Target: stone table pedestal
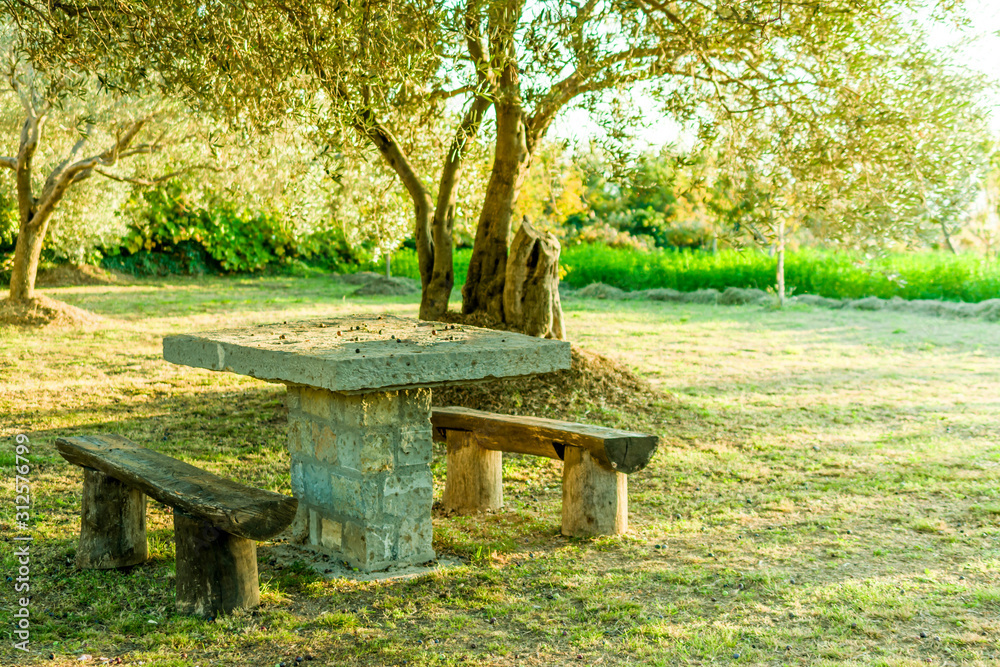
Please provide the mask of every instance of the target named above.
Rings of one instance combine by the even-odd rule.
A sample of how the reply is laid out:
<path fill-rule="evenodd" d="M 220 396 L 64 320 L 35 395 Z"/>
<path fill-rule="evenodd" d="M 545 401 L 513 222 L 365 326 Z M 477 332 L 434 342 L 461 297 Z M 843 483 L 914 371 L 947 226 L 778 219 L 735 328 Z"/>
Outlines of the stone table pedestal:
<path fill-rule="evenodd" d="M 364 571 L 377 571 L 396 565 L 423 563 L 434 558 L 431 517 L 432 489 L 431 387 L 566 369 L 570 364 L 570 344 L 474 327 L 426 322 L 387 315 L 297 322 L 164 338 L 164 357 L 169 361 L 202 368 L 234 372 L 287 384 L 292 489 L 300 504 L 295 529 L 312 544 Z"/>

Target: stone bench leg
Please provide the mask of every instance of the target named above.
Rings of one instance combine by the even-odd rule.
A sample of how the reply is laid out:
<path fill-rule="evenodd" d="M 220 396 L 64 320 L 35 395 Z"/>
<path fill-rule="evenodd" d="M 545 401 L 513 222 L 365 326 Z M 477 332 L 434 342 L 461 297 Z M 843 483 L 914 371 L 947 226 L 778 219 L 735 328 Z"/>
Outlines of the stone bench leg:
<path fill-rule="evenodd" d="M 627 475 L 602 468 L 592 458 L 589 451 L 568 445 L 565 449 L 563 473 L 562 534 L 568 536 L 620 535 L 626 532 L 628 527 L 627 490 Z"/>
<path fill-rule="evenodd" d="M 80 539 L 76 556 L 77 565 L 84 569 L 107 569 L 131 566 L 145 561 L 149 557 L 146 530 L 146 496 L 142 492 L 96 470 L 84 467 L 84 474 Z"/>
<path fill-rule="evenodd" d="M 474 434 L 470 432 L 449 430 L 447 434 L 447 457 L 446 484 L 443 499 L 444 508 L 448 511 L 452 511 L 462 514 L 501 509 L 503 505 L 502 476 L 502 452 L 483 449 L 477 442 Z"/>
<path fill-rule="evenodd" d="M 176 609 L 180 613 L 211 617 L 237 609 L 257 606 L 260 599 L 255 541 L 236 536 L 174 508 L 174 521 L 176 552 Z"/>

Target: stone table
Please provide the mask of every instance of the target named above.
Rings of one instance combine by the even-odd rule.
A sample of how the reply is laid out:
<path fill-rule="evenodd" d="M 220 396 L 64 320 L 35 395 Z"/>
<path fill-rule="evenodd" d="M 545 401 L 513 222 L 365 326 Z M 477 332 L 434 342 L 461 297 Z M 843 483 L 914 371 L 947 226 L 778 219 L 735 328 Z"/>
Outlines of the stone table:
<path fill-rule="evenodd" d="M 294 528 L 298 535 L 363 571 L 377 571 L 396 565 L 423 563 L 436 557 L 432 548 L 432 436 L 430 420 L 432 387 L 554 371 L 570 367 L 570 343 L 462 325 L 436 323 L 385 315 L 375 315 L 281 323 L 163 338 L 163 354 L 167 361 L 211 370 L 226 371 L 287 384 L 292 489 L 300 504 Z"/>

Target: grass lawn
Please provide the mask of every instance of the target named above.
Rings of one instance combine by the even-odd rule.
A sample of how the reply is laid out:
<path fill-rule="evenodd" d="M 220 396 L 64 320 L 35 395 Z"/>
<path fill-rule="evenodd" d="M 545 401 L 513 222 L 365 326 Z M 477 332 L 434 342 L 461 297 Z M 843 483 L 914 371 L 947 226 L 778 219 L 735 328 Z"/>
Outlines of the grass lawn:
<path fill-rule="evenodd" d="M 95 664 L 103 657 L 133 665 L 294 665 L 296 656 L 313 656 L 312 664 L 359 665 L 997 664 L 1000 660 L 1000 324 L 800 307 L 778 312 L 752 307 L 568 300 L 564 304 L 569 337 L 584 347 L 617 358 L 675 397 L 640 415 L 597 405 L 579 409 L 578 420 L 656 431 L 662 444 L 650 467 L 629 479 L 631 529 L 625 538 L 569 539 L 559 536 L 560 463 L 546 459 L 505 457 L 506 510 L 482 517 L 434 517 L 436 551 L 462 557 L 467 564 L 412 580 L 374 583 L 322 579 L 304 567 L 272 565 L 267 542 L 258 546 L 263 603 L 261 608 L 209 622 L 174 614 L 172 520 L 168 509 L 151 502 L 148 517 L 151 560 L 129 572 L 76 570 L 73 560 L 79 527 L 81 473 L 54 453 L 57 436 L 109 430 L 248 484 L 290 493 L 282 388 L 245 377 L 171 365 L 160 359 L 164 334 L 314 316 L 369 312 L 416 315 L 416 298 L 349 298 L 350 287 L 324 279 L 213 279 L 176 279 L 123 286 L 46 289 L 48 295 L 107 317 L 104 326 L 86 330 L 0 330 L 0 463 L 12 481 L 14 434 L 28 433 L 32 445 L 31 654 L 14 651 L 9 616 L 17 596 L 9 579 L 0 590 L 5 622 L 0 663 Z M 7 492 L 1 514 L 3 576 L 15 576 L 13 495 Z M 443 451 L 438 450 L 434 470 L 438 495 L 444 482 Z"/>

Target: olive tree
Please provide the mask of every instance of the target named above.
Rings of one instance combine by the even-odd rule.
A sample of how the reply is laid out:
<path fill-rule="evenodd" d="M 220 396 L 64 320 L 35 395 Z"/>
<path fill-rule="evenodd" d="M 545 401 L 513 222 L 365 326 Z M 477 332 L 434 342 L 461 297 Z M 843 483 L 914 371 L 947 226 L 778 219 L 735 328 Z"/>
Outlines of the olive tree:
<path fill-rule="evenodd" d="M 52 218 L 67 192 L 95 175 L 111 179 L 125 179 L 112 170 L 131 158 L 157 150 L 157 136 L 148 136 L 147 128 L 156 116 L 150 108 L 131 108 L 108 123 L 101 117 L 81 108 L 72 120 L 76 136 L 69 146 L 62 146 L 57 157 L 44 150 L 45 129 L 60 104 L 75 93 L 87 94 L 87 82 L 67 74 L 44 79 L 15 59 L 9 63 L 5 73 L 6 93 L 16 97 L 21 109 L 20 131 L 10 155 L 0 156 L 0 166 L 6 167 L 14 181 L 18 207 L 18 231 L 9 296 L 13 301 L 25 301 L 34 298 L 34 283 L 43 244 Z"/>
<path fill-rule="evenodd" d="M 31 300 L 42 248 L 54 243 L 62 256 L 79 261 L 91 254 L 95 246 L 112 245 L 122 236 L 129 221 L 121 207 L 136 191 L 176 179 L 189 181 L 188 203 L 198 206 L 222 194 L 228 204 L 281 213 L 298 234 L 304 235 L 328 225 L 334 209 L 350 213 L 359 207 L 343 191 L 370 188 L 359 180 L 380 177 L 367 168 L 342 176 L 342 154 L 313 127 L 294 116 L 272 117 L 267 135 L 251 133 L 211 114 L 164 94 L 168 87 L 155 71 L 133 81 L 106 75 L 119 71 L 109 65 L 96 69 L 72 54 L 46 49 L 43 59 L 34 54 L 31 28 L 15 22 L 3 25 L 0 34 L 0 167 L 0 191 L 17 201 L 17 232 L 9 293 L 11 301 Z"/>
<path fill-rule="evenodd" d="M 193 164 L 167 172 L 152 173 L 157 165 L 153 157 L 171 145 L 190 143 L 190 137 L 178 134 L 172 106 L 154 95 L 128 97 L 108 87 L 101 79 L 69 65 L 40 69 L 24 57 L 19 44 L 20 35 L 16 27 L 6 24 L 0 34 L 0 59 L 3 65 L 0 81 L 0 164 L 10 176 L 8 191 L 13 191 L 17 204 L 17 234 L 8 299 L 23 302 L 33 300 L 36 275 L 43 245 L 59 208 L 67 209 L 83 224 L 107 228 L 110 215 L 127 196 L 133 185 L 152 185 L 208 164 Z M 92 179 L 104 181 L 91 189 L 83 184 Z M 84 189 L 94 196 L 79 196 Z M 102 230 L 91 230 L 99 237 Z"/>
<path fill-rule="evenodd" d="M 814 237 L 824 241 L 881 250 L 897 242 L 925 241 L 931 233 L 941 233 L 951 250 L 950 234 L 964 221 L 989 167 L 992 143 L 981 92 L 985 86 L 982 78 L 950 65 L 943 56 L 923 48 L 918 40 L 902 43 L 900 34 L 870 34 L 868 52 L 862 55 L 831 52 L 817 56 L 817 61 L 837 75 L 828 78 L 826 86 L 812 94 L 807 104 L 775 103 L 740 116 L 726 115 L 718 119 L 719 134 L 713 144 L 719 151 L 715 206 L 736 233 L 756 242 L 774 244 L 777 251 L 777 290 L 780 303 L 784 300 L 783 254 L 786 231 L 807 227 Z"/>
<path fill-rule="evenodd" d="M 16 18 L 39 27 L 33 58 L 70 57 L 96 70 L 115 71 L 121 81 L 131 82 L 157 71 L 167 91 L 260 127 L 288 113 L 315 114 L 329 135 L 349 143 L 350 135 L 375 149 L 396 175 L 411 200 L 423 288 L 420 316 L 433 319 L 444 315 L 453 286 L 451 237 L 466 148 L 483 131 L 492 144 L 492 161 L 482 200 L 467 281 L 463 290 L 463 311 L 504 322 L 504 293 L 508 247 L 519 193 L 543 139 L 561 113 L 574 105 L 609 120 L 614 135 L 634 134 L 629 96 L 639 86 L 659 103 L 660 110 L 682 122 L 693 122 L 719 108 L 732 117 L 781 104 L 808 113 L 836 73 L 826 69 L 821 54 L 832 51 L 866 57 L 872 34 L 901 32 L 903 11 L 925 4 L 917 0 L 836 0 L 790 4 L 781 0 L 725 0 L 713 4 L 694 0 L 359 0 L 262 0 L 204 5 L 169 1 L 148 2 L 5 0 Z M 462 106 L 434 177 L 421 173 L 407 137 L 426 119 L 440 117 L 449 104 Z"/>

